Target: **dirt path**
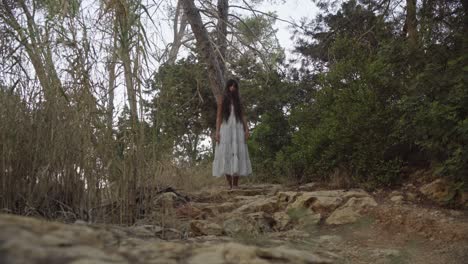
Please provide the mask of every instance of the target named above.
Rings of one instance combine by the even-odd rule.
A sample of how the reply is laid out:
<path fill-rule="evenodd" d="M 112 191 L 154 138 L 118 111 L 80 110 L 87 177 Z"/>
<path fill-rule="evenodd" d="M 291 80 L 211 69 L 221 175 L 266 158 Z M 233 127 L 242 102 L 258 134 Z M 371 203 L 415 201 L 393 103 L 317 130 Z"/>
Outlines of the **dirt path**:
<path fill-rule="evenodd" d="M 425 206 L 407 201 L 396 203 L 391 201 L 389 197 L 379 197 L 377 206 L 364 209 L 359 218 L 346 224 L 330 225 L 326 223 L 326 218 L 347 204 L 345 198 L 335 207 L 332 201 L 319 197 L 333 197 L 336 190 L 326 191 L 316 190 L 313 185 L 299 190 L 293 188 L 287 189 L 275 185 L 270 186 L 260 186 L 231 191 L 212 191 L 212 196 L 207 193 L 199 193 L 198 197 L 205 201 L 216 201 L 204 208 L 225 208 L 230 202 L 240 200 L 237 208 L 250 204 L 258 203 L 256 208 L 250 210 L 244 210 L 248 219 L 249 212 L 255 212 L 260 232 L 233 237 L 242 243 L 280 245 L 285 245 L 308 251 L 330 251 L 328 257 L 337 263 L 468 263 L 468 212 L 459 210 L 449 210 Z M 300 193 L 305 194 L 316 193 L 316 196 L 310 195 L 308 199 L 303 200 L 301 205 L 311 210 L 321 212 L 321 220 L 304 225 L 294 221 L 290 227 L 282 229 L 275 225 L 279 221 L 269 207 L 261 203 L 262 199 L 277 196 L 282 203 L 280 194 L 285 192 Z M 265 219 L 272 215 L 273 221 L 263 221 L 259 220 L 258 212 L 266 212 L 268 215 L 260 215 Z M 217 215 L 216 217 L 204 217 L 215 222 L 221 217 Z M 353 190 L 334 196 L 345 197 Z M 280 206 L 275 211 L 288 211 Z M 249 202 L 248 196 L 254 197 L 253 202 Z M 289 206 L 296 202 L 292 200 L 287 202 Z M 307 213 L 299 218 L 308 219 Z M 271 227 L 264 227 L 265 223 L 270 223 Z M 231 218 L 233 213 L 227 213 Z M 302 198 L 297 196 L 296 201 Z M 221 215 L 226 212 L 220 211 Z"/>
<path fill-rule="evenodd" d="M 218 187 L 194 193 L 185 193 L 191 201 L 179 199 L 178 194 L 173 192 L 163 193 L 154 200 L 154 211 L 134 226 L 128 227 L 82 223 L 76 224 L 66 224 L 42 221 L 32 218 L 0 214 L 0 263 L 151 263 L 253 263 L 257 264 L 284 263 L 468 263 L 468 215 L 466 211 L 444 210 L 406 201 L 392 202 L 389 197 L 376 196 L 361 190 L 317 190 L 316 185 L 310 184 L 299 188 L 288 188 L 277 185 L 254 185 L 231 191 Z"/>

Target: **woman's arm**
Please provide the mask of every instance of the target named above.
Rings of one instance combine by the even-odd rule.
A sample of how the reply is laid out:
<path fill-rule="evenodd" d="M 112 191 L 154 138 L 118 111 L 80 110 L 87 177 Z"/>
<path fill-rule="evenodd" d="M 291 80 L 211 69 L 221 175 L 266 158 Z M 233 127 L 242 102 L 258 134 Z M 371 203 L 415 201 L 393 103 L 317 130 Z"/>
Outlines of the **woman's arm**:
<path fill-rule="evenodd" d="M 216 142 L 219 142 L 220 138 L 220 128 L 222 120 L 222 96 L 218 96 L 217 105 L 217 110 L 216 127 L 216 131 L 215 138 Z"/>

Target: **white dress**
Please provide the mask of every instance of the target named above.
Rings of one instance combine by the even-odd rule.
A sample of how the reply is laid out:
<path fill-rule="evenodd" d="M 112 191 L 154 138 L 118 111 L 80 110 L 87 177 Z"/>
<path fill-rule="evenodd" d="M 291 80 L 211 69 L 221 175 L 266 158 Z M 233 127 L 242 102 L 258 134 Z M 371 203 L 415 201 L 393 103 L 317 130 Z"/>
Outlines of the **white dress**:
<path fill-rule="evenodd" d="M 243 123 L 239 120 L 238 122 L 235 116 L 233 104 L 231 107 L 230 115 L 227 121 L 223 119 L 220 128 L 220 142 L 216 144 L 212 171 L 214 176 L 234 175 L 235 176 L 247 176 L 251 174 L 252 170 L 247 145 L 245 139 Z"/>

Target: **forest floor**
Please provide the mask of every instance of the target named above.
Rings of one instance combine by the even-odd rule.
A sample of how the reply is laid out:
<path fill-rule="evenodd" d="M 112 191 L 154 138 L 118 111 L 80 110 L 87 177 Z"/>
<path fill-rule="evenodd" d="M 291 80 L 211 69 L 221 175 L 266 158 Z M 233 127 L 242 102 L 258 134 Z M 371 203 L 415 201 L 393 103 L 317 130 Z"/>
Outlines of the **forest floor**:
<path fill-rule="evenodd" d="M 188 263 L 192 264 L 229 263 L 259 264 L 278 263 L 435 263 L 453 264 L 468 263 L 468 211 L 441 208 L 425 202 L 416 190 L 384 191 L 369 193 L 359 189 L 341 190 L 325 190 L 312 183 L 298 187 L 264 184 L 245 186 L 230 191 L 223 187 L 211 187 L 195 192 L 164 192 L 154 199 L 154 211 L 132 226 L 108 225 L 77 221 L 72 224 L 46 221 L 30 217 L 0 214 L 0 263 L 6 264 L 29 263 Z"/>

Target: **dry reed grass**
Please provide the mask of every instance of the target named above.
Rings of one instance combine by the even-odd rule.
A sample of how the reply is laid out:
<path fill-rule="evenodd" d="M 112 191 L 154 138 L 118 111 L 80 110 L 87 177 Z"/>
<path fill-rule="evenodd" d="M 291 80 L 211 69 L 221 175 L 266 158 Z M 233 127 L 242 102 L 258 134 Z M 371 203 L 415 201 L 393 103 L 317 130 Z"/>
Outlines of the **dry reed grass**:
<path fill-rule="evenodd" d="M 178 166 L 168 160 L 157 160 L 155 153 L 142 146 L 143 139 L 137 137 L 135 149 L 130 148 L 129 136 L 118 137 L 99 121 L 99 115 L 104 113 L 94 113 L 95 119 L 87 108 L 75 107 L 68 107 L 59 103 L 43 109 L 28 105 L 18 96 L 0 90 L 0 157 L 0 211 L 5 212 L 54 219 L 70 222 L 78 219 L 94 222 L 104 222 L 132 224 L 154 208 L 151 199 L 161 188 L 170 187 L 183 192 L 193 191 L 216 183 L 211 174 L 211 162 L 207 161 L 197 166 Z M 79 105 L 83 97 L 69 97 Z M 120 152 L 121 146 L 126 148 Z"/>

